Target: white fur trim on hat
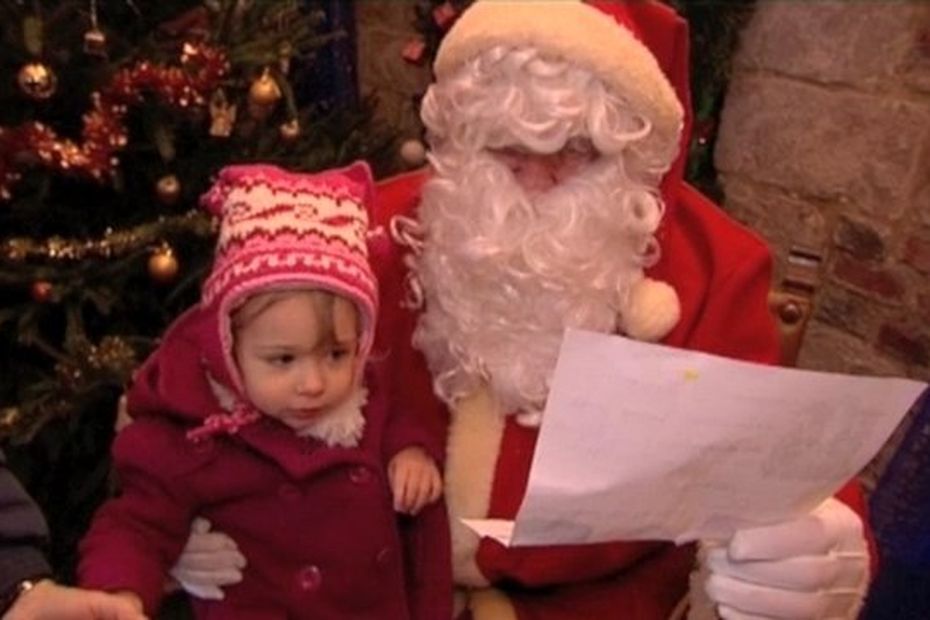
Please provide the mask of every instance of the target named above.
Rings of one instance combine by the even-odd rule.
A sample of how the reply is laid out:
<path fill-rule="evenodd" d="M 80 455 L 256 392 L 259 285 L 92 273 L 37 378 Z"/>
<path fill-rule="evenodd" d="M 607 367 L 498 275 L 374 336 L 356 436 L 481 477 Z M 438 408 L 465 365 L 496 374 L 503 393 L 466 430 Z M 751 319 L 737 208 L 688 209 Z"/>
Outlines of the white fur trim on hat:
<path fill-rule="evenodd" d="M 630 103 L 634 111 L 652 122 L 654 131 L 662 143 L 676 145 L 682 125 L 683 109 L 672 87 L 652 53 L 629 29 L 598 9 L 577 0 L 478 0 L 465 11 L 446 35 L 438 51 L 434 69 L 438 80 L 454 73 L 460 66 L 495 45 L 531 46 L 548 55 L 570 61 L 593 72 L 615 92 Z"/>

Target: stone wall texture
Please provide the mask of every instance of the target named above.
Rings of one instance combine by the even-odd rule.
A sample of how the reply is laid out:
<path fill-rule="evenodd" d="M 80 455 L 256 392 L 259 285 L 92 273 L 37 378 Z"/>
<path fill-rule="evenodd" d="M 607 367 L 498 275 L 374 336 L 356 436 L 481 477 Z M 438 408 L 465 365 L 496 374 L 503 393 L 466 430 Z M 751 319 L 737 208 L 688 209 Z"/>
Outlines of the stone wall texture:
<path fill-rule="evenodd" d="M 721 120 L 715 160 L 724 187 L 726 210 L 766 238 L 775 253 L 777 277 L 784 273 L 788 253 L 793 245 L 803 245 L 823 256 L 815 313 L 801 350 L 799 365 L 810 369 L 930 379 L 930 3 L 922 1 L 819 1 L 813 2 L 760 2 L 741 39 Z M 891 442 L 879 462 L 895 447 Z M 867 483 L 877 473 L 866 471 Z"/>

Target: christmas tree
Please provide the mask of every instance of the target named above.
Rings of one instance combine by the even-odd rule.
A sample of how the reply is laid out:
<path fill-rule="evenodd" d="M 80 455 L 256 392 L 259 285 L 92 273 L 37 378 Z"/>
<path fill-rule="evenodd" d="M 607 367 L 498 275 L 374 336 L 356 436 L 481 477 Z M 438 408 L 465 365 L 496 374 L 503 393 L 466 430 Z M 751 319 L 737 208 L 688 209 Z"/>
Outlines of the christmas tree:
<path fill-rule="evenodd" d="M 350 2 L 294 0 L 164 0 L 144 3 L 132 0 L 0 0 L 0 315 L 0 439 L 13 467 L 48 516 L 53 536 L 52 559 L 66 580 L 74 564 L 74 547 L 94 510 L 108 492 L 109 452 L 118 400 L 137 365 L 152 349 L 167 324 L 196 299 L 211 257 L 216 225 L 196 204 L 216 171 L 227 163 L 265 161 L 297 170 L 316 170 L 363 158 L 384 169 L 394 138 L 372 121 L 371 101 L 359 100 L 355 91 Z"/>

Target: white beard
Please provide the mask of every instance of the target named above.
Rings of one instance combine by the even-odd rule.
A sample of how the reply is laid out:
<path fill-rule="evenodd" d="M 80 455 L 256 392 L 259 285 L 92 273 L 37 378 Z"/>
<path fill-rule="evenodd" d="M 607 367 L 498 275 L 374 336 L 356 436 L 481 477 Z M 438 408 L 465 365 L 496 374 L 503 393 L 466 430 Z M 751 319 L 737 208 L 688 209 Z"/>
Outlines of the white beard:
<path fill-rule="evenodd" d="M 643 278 L 643 268 L 656 252 L 654 233 L 662 214 L 656 193 L 629 182 L 618 159 L 603 157 L 581 173 L 543 194 L 526 196 L 507 167 L 488 154 L 471 155 L 454 170 L 438 168 L 436 176 L 426 184 L 418 217 L 427 236 L 414 270 L 424 293 L 425 308 L 414 336 L 414 344 L 425 353 L 439 395 L 450 404 L 486 383 L 504 411 L 539 413 L 544 405 L 565 327 L 614 333 L 632 285 Z"/>

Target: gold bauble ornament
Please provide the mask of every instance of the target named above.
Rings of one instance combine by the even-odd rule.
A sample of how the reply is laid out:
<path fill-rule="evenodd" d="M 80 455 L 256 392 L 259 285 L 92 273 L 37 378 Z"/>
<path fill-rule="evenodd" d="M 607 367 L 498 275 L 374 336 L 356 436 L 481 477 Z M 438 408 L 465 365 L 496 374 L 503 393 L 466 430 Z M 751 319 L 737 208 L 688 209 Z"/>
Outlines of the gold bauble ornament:
<path fill-rule="evenodd" d="M 155 250 L 148 260 L 148 271 L 151 278 L 157 282 L 164 284 L 172 282 L 179 272 L 179 264 L 173 250 L 170 246 L 164 245 Z"/>
<path fill-rule="evenodd" d="M 248 95 L 248 110 L 250 115 L 257 120 L 263 120 L 269 116 L 282 96 L 281 88 L 272 76 L 270 70 L 266 68 L 261 75 L 251 84 Z"/>
<path fill-rule="evenodd" d="M 279 132 L 282 139 L 287 142 L 294 142 L 300 135 L 300 127 L 298 119 L 293 119 L 280 125 Z"/>
<path fill-rule="evenodd" d="M 0 434 L 5 434 L 13 431 L 20 421 L 21 417 L 19 408 L 15 407 L 6 407 L 0 410 Z"/>
<path fill-rule="evenodd" d="M 99 346 L 96 348 L 97 360 L 102 368 L 121 376 L 129 376 L 136 364 L 135 350 L 123 339 L 117 336 L 106 336 L 101 339 Z"/>
<path fill-rule="evenodd" d="M 179 199 L 181 192 L 181 186 L 180 182 L 176 176 L 172 174 L 163 177 L 158 180 L 156 184 L 156 194 L 160 202 L 167 206 L 174 205 Z"/>
<path fill-rule="evenodd" d="M 30 289 L 31 298 L 38 303 L 46 303 L 52 298 L 53 287 L 50 282 L 43 280 L 37 280 L 32 285 Z"/>
<path fill-rule="evenodd" d="M 36 100 L 44 100 L 49 98 L 55 93 L 57 85 L 57 77 L 51 68 L 46 64 L 39 62 L 29 62 L 18 71 L 17 80 L 19 87 L 24 94 Z"/>

